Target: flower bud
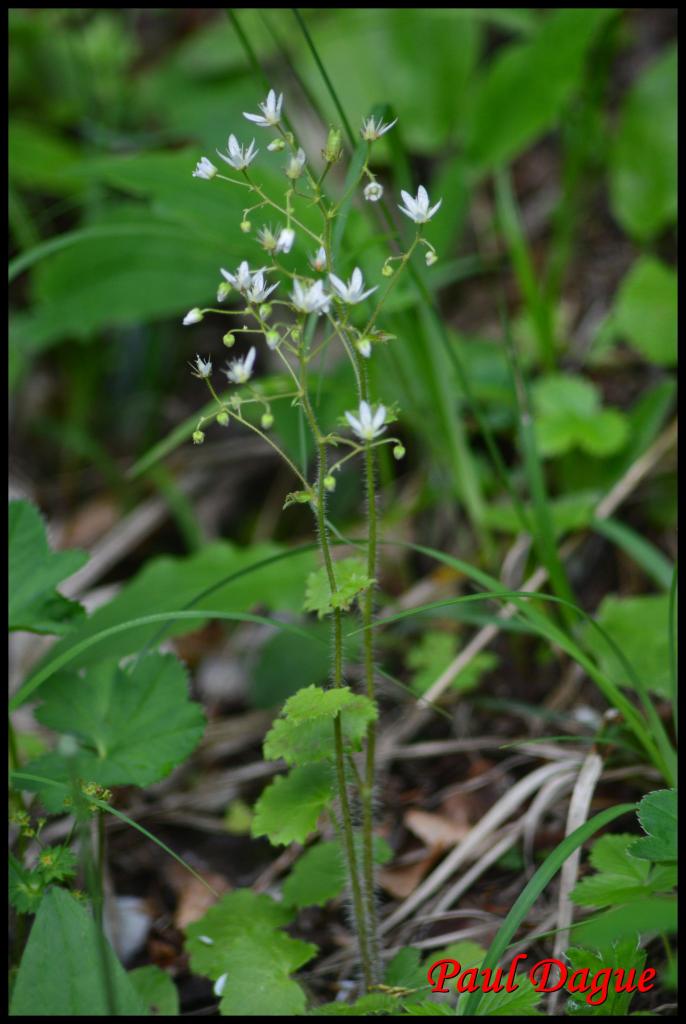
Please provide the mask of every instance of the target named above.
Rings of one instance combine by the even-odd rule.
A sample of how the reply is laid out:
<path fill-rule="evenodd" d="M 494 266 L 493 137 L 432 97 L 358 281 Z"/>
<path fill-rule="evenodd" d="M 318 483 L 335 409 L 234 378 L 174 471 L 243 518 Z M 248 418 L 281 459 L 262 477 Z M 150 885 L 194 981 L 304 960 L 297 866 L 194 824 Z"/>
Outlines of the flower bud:
<path fill-rule="evenodd" d="M 393 457 L 398 461 L 402 459 L 406 455 L 406 450 L 404 446 L 400 444 L 393 447 Z"/>
<path fill-rule="evenodd" d="M 393 267 L 389 263 L 385 263 L 383 267 L 381 272 L 383 277 L 389 277 L 393 275 L 394 271 Z"/>
<path fill-rule="evenodd" d="M 273 152 L 277 152 L 282 151 L 285 147 L 285 143 L 283 139 L 279 138 L 274 140 L 267 146 L 267 150 Z"/>
<path fill-rule="evenodd" d="M 268 346 L 272 351 L 276 348 L 280 340 L 279 332 L 275 330 L 270 330 L 266 333 L 265 338 Z"/>
<path fill-rule="evenodd" d="M 325 148 L 322 150 L 322 155 L 327 164 L 331 164 L 337 161 L 342 156 L 342 133 L 340 129 L 330 127 Z"/>
<path fill-rule="evenodd" d="M 199 308 L 195 307 L 186 314 L 183 320 L 183 325 L 191 325 L 203 320 L 204 313 Z"/>
<path fill-rule="evenodd" d="M 228 296 L 231 291 L 231 286 L 228 281 L 223 281 L 218 285 L 217 294 L 217 301 L 221 303 Z"/>
<path fill-rule="evenodd" d="M 231 332 L 227 332 L 223 337 L 223 344 L 228 348 L 232 347 L 235 343 L 235 335 Z"/>
<path fill-rule="evenodd" d="M 425 254 L 425 262 L 427 266 L 432 266 L 437 262 L 438 258 L 437 253 L 433 250 L 428 250 Z"/>
<path fill-rule="evenodd" d="M 334 477 L 329 474 L 324 478 L 323 482 L 325 489 L 329 492 L 334 492 L 336 485 L 336 481 Z"/>
<path fill-rule="evenodd" d="M 244 233 L 249 233 L 252 226 L 250 221 L 244 218 L 240 223 L 240 230 Z"/>
<path fill-rule="evenodd" d="M 203 431 L 198 429 L 198 430 L 194 431 L 192 435 L 192 440 L 194 444 L 198 445 L 203 443 L 205 436 Z"/>
<path fill-rule="evenodd" d="M 293 181 L 297 180 L 301 176 L 306 160 L 306 155 L 303 149 L 299 148 L 295 154 L 291 156 L 285 171 L 287 177 Z"/>
<path fill-rule="evenodd" d="M 258 311 L 259 313 L 259 317 L 263 320 L 267 319 L 271 315 L 272 307 L 270 303 L 265 303 L 260 306 Z"/>
<path fill-rule="evenodd" d="M 369 358 L 371 355 L 372 348 L 370 339 L 366 337 L 362 337 L 356 341 L 355 345 L 360 354 L 365 358 Z"/>
<path fill-rule="evenodd" d="M 274 418 L 271 412 L 265 412 L 261 418 L 261 425 L 264 430 L 269 430 L 273 424 Z"/>
<path fill-rule="evenodd" d="M 365 186 L 363 193 L 365 200 L 373 202 L 379 201 L 383 195 L 383 186 L 379 183 L 375 181 L 372 181 Z"/>
<path fill-rule="evenodd" d="M 216 415 L 216 422 L 221 426 L 225 427 L 229 425 L 229 416 L 227 412 L 223 411 Z"/>
<path fill-rule="evenodd" d="M 299 341 L 301 334 L 300 328 L 296 327 L 291 330 L 291 336 L 294 341 Z"/>

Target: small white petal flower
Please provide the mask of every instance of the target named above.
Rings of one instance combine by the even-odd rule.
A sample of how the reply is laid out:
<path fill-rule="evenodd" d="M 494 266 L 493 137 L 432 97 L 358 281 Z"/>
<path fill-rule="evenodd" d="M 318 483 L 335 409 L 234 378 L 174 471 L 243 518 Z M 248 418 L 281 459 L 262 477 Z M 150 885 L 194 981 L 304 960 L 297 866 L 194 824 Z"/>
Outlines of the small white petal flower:
<path fill-rule="evenodd" d="M 268 287 L 265 283 L 263 269 L 254 273 L 250 286 L 245 289 L 245 296 L 249 302 L 257 304 L 264 302 L 267 298 L 278 286 L 278 282 Z"/>
<path fill-rule="evenodd" d="M 301 176 L 306 160 L 306 155 L 303 149 L 299 148 L 296 154 L 291 156 L 286 168 L 285 174 L 292 180 L 296 180 Z"/>
<path fill-rule="evenodd" d="M 355 268 L 347 285 L 339 278 L 335 275 L 330 273 L 329 276 L 330 281 L 338 295 L 345 303 L 354 304 L 361 302 L 379 288 L 376 286 L 366 291 L 362 291 L 364 286 L 362 272 L 359 268 Z"/>
<path fill-rule="evenodd" d="M 393 127 L 397 122 L 397 118 L 390 123 L 383 124 L 381 118 L 377 121 L 370 115 L 363 123 L 361 130 L 361 135 L 364 140 L 373 141 L 379 138 Z"/>
<path fill-rule="evenodd" d="M 192 374 L 200 379 L 206 379 L 210 377 L 212 373 L 212 363 L 210 359 L 204 360 L 198 355 L 196 355 L 195 367 Z"/>
<path fill-rule="evenodd" d="M 203 935 L 198 936 L 198 941 L 206 945 L 210 946 L 214 945 L 214 941 L 210 936 Z"/>
<path fill-rule="evenodd" d="M 225 987 L 226 982 L 228 978 L 228 973 L 224 973 L 218 978 L 214 984 L 213 989 L 214 994 L 218 997 L 221 997 Z"/>
<path fill-rule="evenodd" d="M 380 200 L 383 194 L 383 186 L 379 183 L 374 181 L 367 184 L 364 189 L 363 192 L 364 197 L 367 201 L 376 202 Z"/>
<path fill-rule="evenodd" d="M 259 126 L 267 127 L 272 126 L 276 126 L 280 120 L 283 101 L 283 93 L 277 97 L 273 89 L 269 91 L 266 102 L 258 104 L 263 115 L 250 114 L 245 111 L 243 115 L 245 118 Z"/>
<path fill-rule="evenodd" d="M 257 239 L 260 245 L 268 252 L 272 252 L 276 249 L 277 243 L 277 239 L 271 226 L 264 225 L 264 226 L 257 230 Z"/>
<path fill-rule="evenodd" d="M 419 224 L 427 222 L 441 206 L 442 198 L 434 206 L 430 208 L 428 194 L 425 188 L 420 185 L 415 199 L 407 192 L 401 189 L 401 194 L 405 207 L 399 205 L 399 210 L 415 222 Z"/>
<path fill-rule="evenodd" d="M 295 231 L 291 228 L 282 228 L 276 241 L 275 252 L 287 254 L 291 249 L 295 239 Z"/>
<path fill-rule="evenodd" d="M 297 311 L 305 313 L 329 313 L 331 296 L 324 293 L 322 280 L 319 280 L 307 288 L 299 279 L 295 279 L 293 292 L 291 298 L 293 305 Z"/>
<path fill-rule="evenodd" d="M 183 325 L 191 325 L 199 322 L 203 320 L 203 313 L 199 308 L 195 307 L 187 313 L 182 321 Z"/>
<path fill-rule="evenodd" d="M 361 440 L 371 441 L 384 432 L 386 428 L 385 424 L 386 410 L 383 405 L 379 405 L 375 410 L 365 401 L 361 401 L 357 416 L 350 412 L 344 414 L 354 432 Z"/>
<path fill-rule="evenodd" d="M 219 157 L 235 169 L 240 170 L 248 167 L 255 158 L 259 151 L 255 147 L 255 142 L 253 138 L 249 146 L 244 147 L 240 145 L 235 135 L 231 134 L 228 140 L 228 156 L 217 150 Z"/>
<path fill-rule="evenodd" d="M 251 286 L 253 279 L 258 273 L 262 273 L 266 268 L 261 268 L 257 271 L 251 271 L 247 261 L 242 261 L 234 275 L 221 267 L 221 273 L 227 281 L 241 293 L 245 293 L 247 289 Z"/>
<path fill-rule="evenodd" d="M 433 250 L 428 250 L 425 254 L 425 262 L 427 266 L 432 266 L 437 262 L 438 258 L 437 253 Z"/>
<path fill-rule="evenodd" d="M 314 270 L 321 272 L 325 270 L 327 262 L 326 251 L 324 247 L 320 247 L 314 255 L 310 257 L 310 263 Z"/>
<path fill-rule="evenodd" d="M 207 158 L 203 156 L 197 164 L 192 176 L 207 180 L 211 180 L 218 172 L 217 167 Z"/>
<path fill-rule="evenodd" d="M 245 357 L 239 358 L 231 361 L 228 367 L 222 371 L 232 383 L 241 384 L 245 383 L 251 378 L 256 355 L 256 350 L 253 345 Z"/>

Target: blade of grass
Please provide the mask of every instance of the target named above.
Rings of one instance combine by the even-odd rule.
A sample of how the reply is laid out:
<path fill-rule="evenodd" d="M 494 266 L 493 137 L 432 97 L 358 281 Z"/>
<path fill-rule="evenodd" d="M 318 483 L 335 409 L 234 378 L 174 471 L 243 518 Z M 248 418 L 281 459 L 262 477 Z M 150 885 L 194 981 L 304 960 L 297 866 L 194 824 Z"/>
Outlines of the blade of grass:
<path fill-rule="evenodd" d="M 677 712 L 678 692 L 676 635 L 677 623 L 677 600 L 678 596 L 677 585 L 677 567 L 675 563 L 670 588 L 668 616 L 668 628 L 670 663 L 670 673 L 672 693 L 674 726 L 676 735 L 677 727 Z"/>
<path fill-rule="evenodd" d="M 592 836 L 619 817 L 636 810 L 636 804 L 621 804 L 621 805 L 607 809 L 586 822 L 563 840 L 539 867 L 511 908 L 492 943 L 481 966 L 482 971 L 494 969 L 502 957 L 516 932 L 539 897 L 570 855 Z M 468 994 L 466 999 L 460 1000 L 455 1013 L 463 1016 L 478 1015 L 478 1007 L 483 995 L 482 991 L 478 990 Z"/>
<path fill-rule="evenodd" d="M 591 523 L 592 529 L 613 543 L 631 557 L 634 562 L 641 567 L 652 580 L 665 591 L 670 591 L 673 575 L 673 566 L 657 547 L 625 524 L 613 518 L 601 519 L 594 518 Z"/>

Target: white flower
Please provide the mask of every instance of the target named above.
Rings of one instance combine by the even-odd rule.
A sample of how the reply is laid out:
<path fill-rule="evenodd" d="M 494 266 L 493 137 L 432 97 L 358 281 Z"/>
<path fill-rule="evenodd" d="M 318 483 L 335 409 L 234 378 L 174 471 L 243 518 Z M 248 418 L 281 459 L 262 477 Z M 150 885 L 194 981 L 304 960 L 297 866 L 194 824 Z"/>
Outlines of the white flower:
<path fill-rule="evenodd" d="M 428 250 L 425 254 L 425 262 L 427 266 L 432 266 L 437 262 L 438 258 L 437 253 L 433 250 Z"/>
<path fill-rule="evenodd" d="M 380 404 L 374 412 L 366 401 L 361 401 L 357 417 L 349 411 L 344 414 L 354 432 L 361 440 L 371 441 L 385 431 L 384 423 L 386 416 L 386 408 Z"/>
<path fill-rule="evenodd" d="M 219 998 L 223 993 L 228 976 L 228 973 L 224 973 L 218 978 L 214 984 L 213 989 L 214 994 Z"/>
<path fill-rule="evenodd" d="M 347 285 L 339 278 L 335 275 L 330 273 L 329 278 L 335 290 L 339 296 L 345 303 L 355 304 L 361 302 L 375 291 L 378 285 L 366 291 L 362 291 L 364 286 L 362 272 L 359 268 L 355 268 Z"/>
<path fill-rule="evenodd" d="M 197 164 L 192 176 L 201 178 L 206 180 L 210 180 L 217 174 L 218 170 L 209 159 L 203 156 Z"/>
<path fill-rule="evenodd" d="M 229 380 L 234 383 L 239 384 L 245 383 L 251 378 L 256 354 L 256 350 L 253 345 L 245 357 L 236 359 L 231 361 L 227 369 L 223 370 Z"/>
<path fill-rule="evenodd" d="M 431 208 L 429 208 L 429 198 L 426 189 L 420 185 L 415 199 L 407 192 L 401 189 L 401 195 L 405 206 L 398 207 L 402 212 L 416 223 L 419 224 L 427 222 L 439 208 L 442 202 L 442 199 Z"/>
<path fill-rule="evenodd" d="M 260 126 L 266 127 L 275 126 L 279 123 L 283 101 L 283 94 L 280 94 L 277 99 L 275 91 L 273 89 L 269 91 L 266 102 L 258 104 L 263 114 L 261 115 L 252 114 L 244 112 L 243 116 L 250 121 Z"/>
<path fill-rule="evenodd" d="M 297 311 L 305 313 L 328 313 L 330 305 L 331 296 L 324 293 L 322 281 L 318 281 L 306 288 L 299 279 L 295 279 L 293 292 L 291 298 L 293 305 Z"/>
<path fill-rule="evenodd" d="M 259 151 L 255 149 L 255 142 L 253 138 L 249 146 L 244 147 L 240 145 L 235 135 L 231 134 L 228 140 L 228 155 L 225 155 L 217 150 L 218 156 L 235 169 L 240 170 L 249 166 L 256 156 Z"/>
<path fill-rule="evenodd" d="M 374 180 L 366 185 L 363 191 L 364 198 L 369 201 L 376 202 L 380 200 L 383 194 L 383 186 Z"/>
<path fill-rule="evenodd" d="M 187 313 L 182 321 L 183 325 L 191 325 L 203 320 L 203 313 L 199 308 L 195 307 Z"/>
<path fill-rule="evenodd" d="M 251 285 L 255 275 L 264 271 L 264 267 L 257 271 L 251 271 L 247 261 L 242 261 L 234 275 L 222 268 L 221 273 L 228 282 L 236 288 L 239 292 L 244 293 Z"/>
<path fill-rule="evenodd" d="M 206 379 L 210 377 L 212 373 L 212 363 L 210 359 L 204 360 L 198 355 L 196 355 L 195 369 L 193 371 L 193 375 L 201 379 Z"/>
<path fill-rule="evenodd" d="M 251 284 L 246 288 L 245 293 L 246 298 L 252 303 L 263 303 L 267 298 L 278 286 L 278 282 L 268 287 L 266 286 L 262 269 L 254 273 Z"/>
<path fill-rule="evenodd" d="M 310 257 L 310 265 L 317 271 L 323 271 L 326 267 L 327 260 L 326 255 L 326 251 L 322 245 L 314 255 Z"/>
<path fill-rule="evenodd" d="M 356 348 L 364 358 L 369 358 L 371 355 L 372 348 L 370 339 L 365 337 L 359 339 L 356 343 Z"/>
<path fill-rule="evenodd" d="M 286 176 L 295 181 L 301 174 L 306 161 L 306 154 L 302 148 L 298 148 L 297 153 L 291 157 L 286 167 Z"/>
<path fill-rule="evenodd" d="M 271 226 L 264 225 L 264 226 L 257 230 L 257 239 L 260 244 L 267 252 L 271 252 L 275 250 L 277 245 L 277 240 Z"/>
<path fill-rule="evenodd" d="M 289 253 L 295 239 L 295 231 L 291 228 L 284 228 L 280 231 L 274 250 L 277 253 Z"/>
<path fill-rule="evenodd" d="M 361 130 L 361 135 L 364 140 L 373 141 L 379 138 L 393 127 L 397 122 L 397 118 L 390 123 L 382 124 L 381 117 L 377 122 L 370 115 L 363 123 Z"/>

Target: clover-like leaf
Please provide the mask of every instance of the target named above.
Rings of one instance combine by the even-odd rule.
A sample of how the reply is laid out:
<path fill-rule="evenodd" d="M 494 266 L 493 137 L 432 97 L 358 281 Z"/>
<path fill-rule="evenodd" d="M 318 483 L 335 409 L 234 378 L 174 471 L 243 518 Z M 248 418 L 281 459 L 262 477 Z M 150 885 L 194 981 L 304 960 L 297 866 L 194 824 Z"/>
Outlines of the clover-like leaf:
<path fill-rule="evenodd" d="M 636 837 L 629 834 L 609 834 L 600 838 L 591 848 L 590 861 L 597 873 L 582 879 L 571 893 L 572 900 L 579 905 L 600 907 L 620 904 L 646 898 L 656 892 L 668 891 L 673 886 L 675 879 L 670 871 L 660 868 L 651 871 L 651 864 L 634 856 L 629 851 Z"/>
<path fill-rule="evenodd" d="M 256 838 L 265 834 L 273 845 L 286 845 L 294 841 L 303 843 L 316 828 L 319 816 L 332 799 L 333 791 L 331 772 L 326 764 L 308 764 L 294 769 L 287 775 L 277 777 L 262 793 L 256 804 L 252 827 L 252 835 Z"/>
<path fill-rule="evenodd" d="M 283 758 L 289 764 L 305 764 L 317 761 L 331 759 L 335 756 L 333 720 L 340 715 L 342 736 L 346 747 L 357 750 L 370 722 L 377 717 L 376 705 L 367 697 L 354 694 L 347 686 L 325 690 L 312 685 L 299 691 L 287 700 L 282 711 L 283 716 L 275 721 L 265 739 L 264 748 L 265 758 L 273 760 Z"/>
<path fill-rule="evenodd" d="M 164 777 L 194 749 L 203 734 L 204 716 L 200 705 L 189 700 L 186 672 L 181 663 L 172 655 L 152 654 L 138 661 L 132 669 L 126 670 L 111 662 L 94 666 L 84 678 L 70 674 L 56 675 L 40 689 L 43 703 L 35 715 L 41 723 L 59 732 L 71 734 L 81 740 L 81 748 L 74 758 L 73 770 L 78 777 L 107 786 L 132 785 L 145 786 Z M 31 763 L 29 774 L 52 776 L 58 754 L 52 753 Z M 66 781 L 72 773 L 66 770 L 58 774 Z"/>
<path fill-rule="evenodd" d="M 11 904 L 21 913 L 36 913 L 43 897 L 45 886 L 40 872 L 23 867 L 21 862 L 10 853 L 9 858 L 9 896 Z"/>
<path fill-rule="evenodd" d="M 622 448 L 628 435 L 627 418 L 616 409 L 601 409 L 599 393 L 594 384 L 581 376 L 559 373 L 541 377 L 535 384 L 532 390 L 533 401 L 536 417 L 536 436 L 540 454 L 545 457 L 561 455 L 577 447 L 596 457 L 608 456 Z"/>
<path fill-rule="evenodd" d="M 356 597 L 374 584 L 375 580 L 367 575 L 365 563 L 357 558 L 347 558 L 334 562 L 334 569 L 336 580 L 336 590 L 333 595 L 325 566 L 309 574 L 307 581 L 304 610 L 316 612 L 320 619 L 336 609 L 348 610 Z"/>
<path fill-rule="evenodd" d="M 45 525 L 37 508 L 27 501 L 20 500 L 9 502 L 9 630 L 25 630 L 30 632 L 62 635 L 67 632 L 75 620 L 85 615 L 81 605 L 64 597 L 55 590 L 57 584 L 74 574 L 88 559 L 88 555 L 79 549 L 53 553 L 48 544 Z"/>
<path fill-rule="evenodd" d="M 594 977 L 601 970 L 609 970 L 613 972 L 621 970 L 626 978 L 633 969 L 639 977 L 645 963 L 647 953 L 639 947 L 635 936 L 612 944 L 612 946 L 601 951 L 579 947 L 571 947 L 565 952 L 570 965 L 569 976 L 577 971 L 589 970 L 589 977 Z M 606 997 L 599 1002 L 589 1003 L 587 997 L 601 999 L 600 994 L 582 993 L 571 993 L 566 1008 L 567 1015 L 589 1016 L 593 1015 L 614 1016 L 627 1016 L 635 991 L 635 987 L 630 991 L 617 991 L 614 985 L 608 985 Z"/>
<path fill-rule="evenodd" d="M 659 862 L 674 862 L 677 858 L 677 794 L 675 789 L 654 791 L 646 795 L 640 802 L 637 815 L 641 825 L 647 835 L 633 843 L 629 850 L 634 857 Z"/>

